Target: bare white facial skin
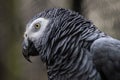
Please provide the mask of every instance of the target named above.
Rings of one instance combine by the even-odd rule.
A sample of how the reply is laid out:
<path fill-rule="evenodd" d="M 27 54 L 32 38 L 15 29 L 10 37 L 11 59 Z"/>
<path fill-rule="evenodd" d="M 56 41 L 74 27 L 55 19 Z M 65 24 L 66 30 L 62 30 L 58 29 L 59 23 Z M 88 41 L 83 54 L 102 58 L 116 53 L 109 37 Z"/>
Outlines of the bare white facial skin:
<path fill-rule="evenodd" d="M 28 38 L 33 41 L 36 40 L 41 36 L 49 22 L 49 20 L 44 18 L 39 18 L 35 20 L 31 23 L 30 24 L 30 25 L 26 27 L 26 30 L 24 34 L 24 39 L 28 39 Z M 40 28 L 36 31 L 33 31 L 35 24 L 39 24 L 38 23 L 40 24 Z"/>

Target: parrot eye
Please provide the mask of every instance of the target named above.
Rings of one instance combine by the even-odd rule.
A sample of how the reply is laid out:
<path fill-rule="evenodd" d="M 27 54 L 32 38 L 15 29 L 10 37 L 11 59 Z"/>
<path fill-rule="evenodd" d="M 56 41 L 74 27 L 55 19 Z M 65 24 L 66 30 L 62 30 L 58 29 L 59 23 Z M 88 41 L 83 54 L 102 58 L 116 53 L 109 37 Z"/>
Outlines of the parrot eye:
<path fill-rule="evenodd" d="M 40 29 L 41 25 L 40 23 L 36 23 L 34 26 L 35 29 Z"/>

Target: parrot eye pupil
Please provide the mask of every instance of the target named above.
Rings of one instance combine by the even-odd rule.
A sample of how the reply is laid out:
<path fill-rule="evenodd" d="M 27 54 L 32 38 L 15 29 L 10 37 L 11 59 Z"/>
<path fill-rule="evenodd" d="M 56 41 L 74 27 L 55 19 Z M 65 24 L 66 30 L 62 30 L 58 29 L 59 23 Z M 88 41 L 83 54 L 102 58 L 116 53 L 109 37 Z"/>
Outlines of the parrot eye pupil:
<path fill-rule="evenodd" d="M 38 23 L 34 25 L 35 30 L 36 29 L 39 29 L 41 27 L 40 23 Z"/>

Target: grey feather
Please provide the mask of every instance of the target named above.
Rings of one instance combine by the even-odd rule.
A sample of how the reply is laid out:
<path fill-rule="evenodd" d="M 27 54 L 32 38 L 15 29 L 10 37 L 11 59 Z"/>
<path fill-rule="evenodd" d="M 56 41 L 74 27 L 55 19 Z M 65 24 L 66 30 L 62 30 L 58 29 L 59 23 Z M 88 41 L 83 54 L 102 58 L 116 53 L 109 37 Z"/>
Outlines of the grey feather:
<path fill-rule="evenodd" d="M 120 80 L 120 41 L 112 38 L 110 37 L 104 37 L 106 38 L 101 38 L 97 40 L 92 44 L 91 49 L 91 53 L 93 53 L 93 60 L 97 68 L 101 73 L 101 76 L 105 78 L 107 80 Z"/>
<path fill-rule="evenodd" d="M 49 22 L 44 32 L 41 37 L 37 40 L 33 42 L 43 62 L 47 64 L 48 75 L 48 79 L 51 80 L 120 80 L 120 70 L 119 65 L 120 61 L 120 41 L 117 40 L 110 37 L 103 32 L 97 29 L 95 25 L 90 21 L 85 18 L 79 14 L 73 11 L 65 9 L 59 8 L 52 8 L 54 9 L 49 9 L 42 12 L 35 16 L 28 24 L 28 25 L 38 18 L 43 17 L 41 18 L 49 19 Z M 114 75 L 111 74 L 114 73 Z"/>
<path fill-rule="evenodd" d="M 49 33 L 50 34 L 46 35 L 48 38 L 44 47 L 44 49 L 40 49 L 39 46 L 41 44 L 38 44 L 38 49 L 40 50 L 44 50 L 42 54 L 41 52 L 41 58 L 44 60 L 46 60 L 48 71 L 48 76 L 49 80 L 101 80 L 100 76 L 95 67 L 92 60 L 91 55 L 90 57 L 91 53 L 89 51 L 91 43 L 95 40 L 100 37 L 105 36 L 105 34 L 97 29 L 90 21 L 86 19 L 82 16 L 75 12 L 69 11 L 71 10 L 61 9 L 51 9 L 39 14 L 39 17 L 44 17 L 50 19 L 51 21 L 49 24 L 48 28 L 45 33 Z M 44 53 L 44 57 L 42 57 L 42 56 Z"/>

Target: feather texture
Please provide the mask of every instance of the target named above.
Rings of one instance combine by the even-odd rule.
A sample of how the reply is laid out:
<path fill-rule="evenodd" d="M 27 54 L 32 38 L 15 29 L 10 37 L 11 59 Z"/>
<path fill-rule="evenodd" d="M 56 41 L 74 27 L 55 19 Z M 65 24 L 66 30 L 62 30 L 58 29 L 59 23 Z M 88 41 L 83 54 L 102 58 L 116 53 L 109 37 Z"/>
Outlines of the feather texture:
<path fill-rule="evenodd" d="M 44 27 L 44 30 L 39 37 L 39 35 L 33 41 L 29 39 L 34 45 L 31 50 L 36 50 L 37 54 L 39 54 L 43 62 L 45 62 L 47 66 L 48 74 L 48 79 L 51 80 L 120 80 L 120 50 L 119 52 L 120 46 L 120 41 L 117 40 L 107 35 L 103 32 L 97 29 L 95 25 L 90 21 L 85 18 L 79 14 L 73 11 L 67 9 L 59 8 L 53 8 L 44 11 L 35 16 L 28 24 L 28 28 L 35 20 L 39 20 L 42 22 L 43 19 L 47 21 L 48 21 L 42 28 Z M 24 50 L 24 54 L 28 60 L 28 56 L 33 55 L 34 51 L 30 51 L 33 53 L 25 53 L 27 52 L 31 52 L 27 50 Z"/>

